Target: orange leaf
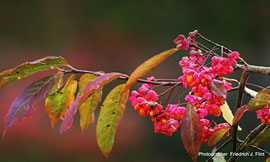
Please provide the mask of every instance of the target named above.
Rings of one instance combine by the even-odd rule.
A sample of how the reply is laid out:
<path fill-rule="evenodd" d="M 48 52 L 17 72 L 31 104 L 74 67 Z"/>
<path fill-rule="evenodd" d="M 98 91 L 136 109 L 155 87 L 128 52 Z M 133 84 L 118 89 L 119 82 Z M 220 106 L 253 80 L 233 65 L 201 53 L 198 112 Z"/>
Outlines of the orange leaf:
<path fill-rule="evenodd" d="M 125 92 L 121 93 L 125 85 L 126 84 L 121 84 L 116 87 L 107 95 L 105 101 L 104 99 L 103 105 L 100 110 L 100 113 L 97 122 L 96 130 L 96 134 L 98 145 L 103 154 L 107 157 L 108 157 L 112 149 L 114 142 L 114 137 L 118 126 L 123 116 L 125 109 L 125 105 L 127 101 L 129 93 L 129 90 Z"/>
<path fill-rule="evenodd" d="M 124 91 L 128 90 L 136 81 L 145 75 L 153 69 L 167 58 L 177 51 L 179 50 L 175 48 L 172 48 L 172 49 L 165 51 L 152 57 L 143 63 L 134 70 L 130 76 L 128 80 L 124 89 L 122 90 Z"/>
<path fill-rule="evenodd" d="M 194 110 L 193 106 L 189 104 L 187 106 L 187 110 L 182 120 L 181 133 L 181 138 L 184 146 L 189 155 L 192 159 L 194 161 L 198 160 L 197 159 L 198 153 L 200 149 L 201 145 L 202 133 L 201 123 L 199 118 Z"/>

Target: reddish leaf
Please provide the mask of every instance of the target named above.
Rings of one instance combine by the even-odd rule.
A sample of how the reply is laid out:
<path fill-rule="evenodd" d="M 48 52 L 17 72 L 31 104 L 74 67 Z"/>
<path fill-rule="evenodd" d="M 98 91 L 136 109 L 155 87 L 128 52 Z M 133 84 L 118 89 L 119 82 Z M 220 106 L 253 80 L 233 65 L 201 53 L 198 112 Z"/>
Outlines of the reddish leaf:
<path fill-rule="evenodd" d="M 261 145 L 268 141 L 270 141 L 270 129 L 266 129 L 268 130 L 265 130 L 258 135 L 255 140 L 254 140 L 250 143 L 247 145 L 252 145 L 257 146 Z"/>
<path fill-rule="evenodd" d="M 227 94 L 227 89 L 226 91 L 225 86 L 223 82 L 215 79 L 213 80 L 212 80 L 211 84 L 208 85 L 212 93 L 216 95 L 217 96 L 223 96 L 221 97 L 226 98 Z"/>
<path fill-rule="evenodd" d="M 0 88 L 6 86 L 6 85 L 16 81 L 23 78 L 41 71 L 51 70 L 54 69 L 58 69 L 58 66 L 62 66 L 67 65 L 67 63 L 63 57 L 59 57 L 50 56 L 31 62 L 27 62 L 15 68 L 9 70 L 3 71 L 5 72 L 0 73 L 0 78 L 2 78 L 0 82 Z"/>
<path fill-rule="evenodd" d="M 195 161 L 197 160 L 198 153 L 200 149 L 201 145 L 202 133 L 201 123 L 199 118 L 194 110 L 193 106 L 189 104 L 187 107 L 187 110 L 182 120 L 181 133 L 181 138 L 184 146 L 192 160 Z"/>
<path fill-rule="evenodd" d="M 100 90 L 94 93 L 89 97 L 79 106 L 80 118 L 80 122 L 81 130 L 82 134 L 83 134 L 89 123 L 93 123 L 95 118 L 94 113 L 96 108 L 101 100 L 102 94 L 102 90 Z M 96 78 L 96 76 L 92 74 L 85 74 L 81 76 L 79 84 L 80 90 L 79 95 L 81 95 L 83 94 L 83 90 L 87 84 L 88 83 Z"/>
<path fill-rule="evenodd" d="M 208 144 L 208 146 L 210 146 L 214 145 L 223 138 L 223 137 L 227 131 L 229 131 L 230 128 L 221 128 L 217 130 L 213 133 L 212 134 L 209 139 Z"/>
<path fill-rule="evenodd" d="M 72 123 L 78 107 L 91 95 L 96 92 L 100 90 L 107 84 L 111 81 L 118 78 L 122 76 L 124 76 L 124 74 L 116 73 L 108 73 L 106 74 L 105 74 L 96 78 L 95 80 L 91 81 L 87 84 L 83 90 L 83 94 L 82 95 L 77 97 L 76 99 L 71 105 L 66 114 L 64 118 L 64 120 L 60 128 L 60 132 L 61 134 L 66 131 L 70 128 L 72 127 Z"/>
<path fill-rule="evenodd" d="M 51 119 L 51 126 L 54 127 L 54 125 L 57 121 L 60 118 L 64 116 L 66 112 L 68 107 L 71 105 L 74 100 L 75 96 L 74 95 L 76 91 L 77 87 L 77 81 L 74 81 L 75 75 L 71 75 L 68 79 L 64 87 L 59 91 L 47 97 L 45 101 L 45 109 Z M 60 79 L 60 83 L 61 82 L 62 79 Z M 58 84 L 60 84 L 59 83 L 55 83 Z"/>
<path fill-rule="evenodd" d="M 3 135 L 4 138 L 5 134 L 10 127 L 28 118 L 33 114 L 34 110 L 33 104 L 45 98 L 47 95 L 52 85 L 54 77 L 50 76 L 39 80 L 35 82 L 30 85 L 25 89 L 23 91 L 18 98 L 16 98 L 14 102 L 12 104 L 8 113 L 6 114 L 5 119 L 5 125 Z"/>
<path fill-rule="evenodd" d="M 179 50 L 175 48 L 172 48 L 172 49 L 165 51 L 152 57 L 143 63 L 134 70 L 130 76 L 123 91 L 129 90 L 131 86 L 139 79 L 145 75 L 153 69 L 167 58 L 177 51 Z"/>
<path fill-rule="evenodd" d="M 247 110 L 247 105 L 244 105 L 239 108 L 237 110 L 235 114 L 235 117 L 234 117 L 232 125 L 236 124 L 242 117 L 243 115 Z"/>
<path fill-rule="evenodd" d="M 270 90 L 268 89 L 264 90 L 263 90 L 259 92 L 258 92 L 255 98 L 250 100 L 247 106 L 248 111 L 256 111 L 264 108 L 265 107 L 270 105 Z"/>
<path fill-rule="evenodd" d="M 100 113 L 97 122 L 96 132 L 97 142 L 100 149 L 105 156 L 108 157 L 112 149 L 114 142 L 114 137 L 118 126 L 123 116 L 125 109 L 125 105 L 127 101 L 129 93 L 129 91 L 121 93 L 125 85 L 126 84 L 121 84 L 114 88 L 107 96 L 103 103 L 103 105 L 100 110 Z"/>

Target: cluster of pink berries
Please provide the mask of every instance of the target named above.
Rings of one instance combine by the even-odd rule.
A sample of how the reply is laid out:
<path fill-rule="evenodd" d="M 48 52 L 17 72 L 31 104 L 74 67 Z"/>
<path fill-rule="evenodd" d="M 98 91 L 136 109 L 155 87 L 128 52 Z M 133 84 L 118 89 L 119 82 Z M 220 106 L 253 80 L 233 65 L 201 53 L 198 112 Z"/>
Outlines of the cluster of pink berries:
<path fill-rule="evenodd" d="M 195 48 L 197 45 L 195 38 L 197 34 L 197 31 L 189 33 L 188 39 L 184 35 L 180 35 L 173 41 L 178 46 L 175 48 L 187 50 L 191 48 L 189 57 L 183 57 L 179 64 L 184 74 L 178 78 L 184 87 L 190 87 L 192 93 L 186 96 L 185 99 L 189 104 L 193 105 L 196 112 L 201 121 L 202 129 L 202 142 L 206 142 L 208 138 L 212 135 L 212 133 L 222 128 L 229 128 L 229 124 L 215 124 L 215 128 L 211 128 L 212 122 L 204 118 L 209 115 L 219 116 L 221 113 L 220 106 L 224 104 L 227 96 L 227 90 L 231 89 L 231 84 L 226 82 L 222 77 L 233 72 L 233 68 L 232 66 L 236 64 L 236 59 L 239 59 L 239 52 L 232 52 L 228 54 L 222 53 L 228 57 L 222 57 L 214 56 L 213 58 L 209 52 L 208 56 L 201 51 Z M 149 84 L 142 84 L 138 91 L 133 91 L 129 99 L 132 103 L 133 108 L 138 111 L 141 116 L 151 116 L 154 123 L 154 128 L 156 133 L 162 133 L 168 135 L 172 135 L 172 133 L 176 131 L 180 124 L 177 120 L 182 119 L 187 108 L 172 104 L 169 104 L 164 110 L 163 106 L 157 103 L 158 99 L 157 93 L 151 89 L 153 85 Z M 153 76 L 147 80 L 154 81 Z M 211 58 L 211 62 L 207 63 L 208 58 Z M 228 131 L 224 136 L 228 136 Z"/>
<path fill-rule="evenodd" d="M 256 111 L 258 119 L 259 117 L 261 121 L 261 122 L 266 124 L 270 124 L 270 106 L 267 106 L 262 109 L 257 111 Z"/>
<path fill-rule="evenodd" d="M 182 107 L 179 107 L 170 103 L 165 110 L 163 110 L 163 106 L 157 103 L 158 99 L 159 99 L 158 96 L 155 91 L 151 90 L 152 86 L 151 84 L 142 84 L 138 91 L 132 91 L 129 100 L 134 108 L 134 109 L 138 111 L 140 115 L 145 117 L 149 115 L 150 116 L 152 117 L 152 121 L 154 122 L 154 128 L 156 133 L 162 133 L 168 135 L 172 135 L 172 133 L 176 131 L 179 127 L 179 122 L 176 120 L 182 119 L 185 113 L 186 108 Z M 149 80 L 153 80 L 154 78 L 152 77 L 147 79 Z"/>

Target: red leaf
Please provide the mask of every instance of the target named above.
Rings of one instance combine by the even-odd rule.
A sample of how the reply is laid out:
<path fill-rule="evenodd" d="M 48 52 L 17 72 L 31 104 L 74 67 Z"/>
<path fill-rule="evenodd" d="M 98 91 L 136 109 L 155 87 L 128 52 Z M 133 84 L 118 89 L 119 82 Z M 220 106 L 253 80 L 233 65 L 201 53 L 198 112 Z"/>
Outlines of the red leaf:
<path fill-rule="evenodd" d="M 23 91 L 18 98 L 16 98 L 14 102 L 12 104 L 9 111 L 6 115 L 5 118 L 5 125 L 4 129 L 3 136 L 4 137 L 8 129 L 12 126 L 28 118 L 33 114 L 34 110 L 33 104 L 45 98 L 47 95 L 52 85 L 54 78 L 55 77 L 50 76 L 39 80 L 35 82 L 30 85 L 25 89 Z"/>
<path fill-rule="evenodd" d="M 147 60 L 135 69 L 130 76 L 128 80 L 124 89 L 122 90 L 124 91 L 128 90 L 136 81 L 145 75 L 153 69 L 167 58 L 177 51 L 179 50 L 175 48 L 173 48 L 168 50 L 167 50 L 156 55 Z"/>
<path fill-rule="evenodd" d="M 118 73 L 109 73 L 105 74 L 96 78 L 94 79 L 96 80 L 91 81 L 84 87 L 82 95 L 77 97 L 75 101 L 73 102 L 68 110 L 65 115 L 64 120 L 60 128 L 60 134 L 61 134 L 66 131 L 70 128 L 72 127 L 72 123 L 74 119 L 74 117 L 79 106 L 91 95 L 96 92 L 100 90 L 107 84 L 111 81 L 118 78 L 122 76 L 124 76 L 124 74 Z"/>
<path fill-rule="evenodd" d="M 197 159 L 198 153 L 200 149 L 201 145 L 202 133 L 201 123 L 199 118 L 194 110 L 193 106 L 192 105 L 188 105 L 187 108 L 187 110 L 182 120 L 181 133 L 181 138 L 184 146 L 189 155 L 192 159 L 194 161 L 198 160 Z"/>
<path fill-rule="evenodd" d="M 241 106 L 240 108 L 238 108 L 236 112 L 233 120 L 232 125 L 236 124 L 242 117 L 243 115 L 247 110 L 247 105 L 245 105 Z"/>
<path fill-rule="evenodd" d="M 211 84 L 209 84 L 211 92 L 217 96 L 223 96 L 221 97 L 226 98 L 227 93 L 227 89 L 226 91 L 225 86 L 223 82 L 215 79 L 213 80 L 212 80 Z"/>
<path fill-rule="evenodd" d="M 230 128 L 221 128 L 217 130 L 210 136 L 208 143 L 208 146 L 210 146 L 214 145 L 219 141 L 222 139 L 225 134 Z"/>

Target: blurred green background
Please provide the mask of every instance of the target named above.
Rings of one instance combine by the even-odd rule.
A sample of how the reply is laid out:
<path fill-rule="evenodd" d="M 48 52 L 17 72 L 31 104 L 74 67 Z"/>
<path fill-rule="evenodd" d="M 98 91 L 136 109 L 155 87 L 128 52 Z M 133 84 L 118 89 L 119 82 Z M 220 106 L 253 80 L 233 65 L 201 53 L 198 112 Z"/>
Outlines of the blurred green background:
<path fill-rule="evenodd" d="M 69 63 L 76 68 L 109 72 L 115 71 L 130 74 L 134 68 L 151 56 L 174 46 L 173 41 L 178 34 L 185 34 L 196 29 L 210 39 L 240 52 L 242 57 L 249 63 L 270 66 L 270 1 L 264 0 L 253 1 L 249 0 L 229 1 L 189 1 L 169 0 L 165 1 L 143 0 L 130 1 L 82 0 L 75 1 L 69 0 L 43 0 L 21 1 L 0 1 L 0 71 L 12 68 L 26 61 L 32 61 L 50 55 L 60 55 L 66 58 Z M 191 161 L 182 145 L 179 130 L 171 137 L 154 133 L 151 120 L 139 116 L 129 104 L 122 122 L 118 130 L 114 148 L 109 159 L 104 158 L 98 149 L 95 139 L 95 125 L 90 125 L 84 136 L 80 135 L 79 121 L 75 120 L 73 128 L 60 137 L 59 132 L 60 122 L 54 129 L 50 128 L 50 121 L 45 112 L 41 103 L 36 105 L 37 110 L 33 117 L 16 126 L 9 131 L 5 140 L 0 139 L 0 161 L 10 162 L 49 161 L 77 161 L 81 162 L 88 161 L 156 161 Z M 1 89 L 0 94 L 1 101 L 0 120 L 0 129 L 2 132 L 4 116 L 8 111 L 10 104 L 31 81 L 36 80 L 44 75 L 39 74 Z M 182 73 L 177 63 L 186 52 L 179 52 L 149 74 L 161 78 L 176 78 Z M 245 131 L 239 132 L 241 138 L 259 123 L 255 113 L 250 113 L 241 120 L 240 124 Z M 252 75 L 248 81 L 265 86 L 269 85 L 269 76 Z M 246 158 L 239 158 L 239 161 L 246 161 L 263 160 L 263 157 Z M 229 103 L 233 108 L 236 94 L 232 93 L 229 97 Z M 202 151 L 211 151 L 213 147 L 208 148 L 205 143 L 202 147 Z M 241 73 L 237 72 L 230 77 L 238 79 Z M 108 89 L 120 82 L 116 81 L 110 85 Z M 205 161 L 205 157 L 199 157 L 199 161 Z M 263 147 L 269 149 L 269 144 Z M 231 146 L 224 150 L 229 151 Z"/>

